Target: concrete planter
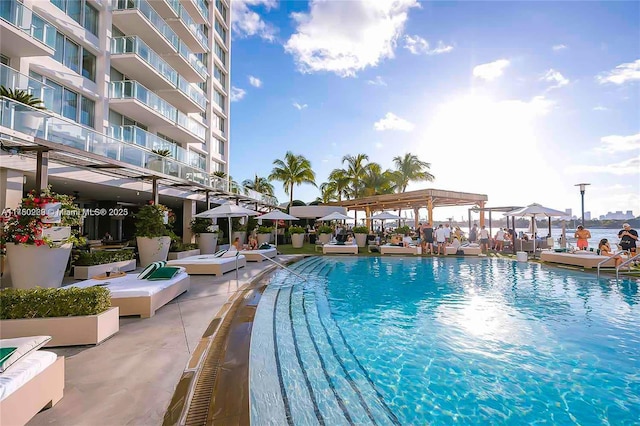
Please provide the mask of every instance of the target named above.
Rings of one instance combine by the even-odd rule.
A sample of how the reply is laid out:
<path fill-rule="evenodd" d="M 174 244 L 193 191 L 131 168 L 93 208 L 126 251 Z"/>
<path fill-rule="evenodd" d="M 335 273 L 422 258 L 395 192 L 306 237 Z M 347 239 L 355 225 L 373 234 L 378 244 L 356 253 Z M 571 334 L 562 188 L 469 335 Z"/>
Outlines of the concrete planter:
<path fill-rule="evenodd" d="M 7 255 L 7 260 L 10 271 L 20 271 L 13 274 L 11 279 L 12 287 L 26 289 L 38 286 L 48 288 L 60 287 L 62 282 L 71 251 L 72 244 L 66 244 L 59 248 L 51 248 L 45 245 L 38 247 L 34 245 L 13 244 L 11 243 L 6 245 Z"/>
<path fill-rule="evenodd" d="M 318 240 L 323 244 L 328 244 L 331 239 L 332 235 L 333 234 L 328 234 L 322 233 L 318 236 Z"/>
<path fill-rule="evenodd" d="M 259 234 L 257 235 L 258 245 L 259 246 L 266 243 L 270 243 L 271 238 L 271 234 L 270 233 L 268 234 Z"/>
<path fill-rule="evenodd" d="M 107 339 L 119 331 L 119 307 L 113 307 L 98 315 L 23 319 L 1 320 L 0 325 L 3 338 L 14 338 L 28 336 L 46 335 L 52 337 L 46 347 L 85 345 L 95 345 Z"/>
<path fill-rule="evenodd" d="M 167 235 L 163 237 L 150 238 L 144 237 L 137 237 L 137 243 L 140 260 L 140 266 L 145 267 L 154 262 L 167 260 L 167 256 L 169 251 L 171 240 Z"/>
<path fill-rule="evenodd" d="M 292 244 L 293 248 L 302 248 L 303 246 L 304 238 L 305 234 L 291 234 L 291 236 Z"/>
<path fill-rule="evenodd" d="M 356 233 L 355 236 L 356 242 L 359 248 L 360 247 L 365 247 L 368 234 L 360 233 Z"/>
<path fill-rule="evenodd" d="M 186 257 L 194 256 L 199 255 L 201 254 L 200 249 L 192 249 L 194 250 L 190 250 L 179 252 L 169 252 L 168 256 L 168 260 L 175 260 L 182 259 Z"/>
<path fill-rule="evenodd" d="M 236 237 L 238 237 L 241 245 L 247 244 L 247 232 L 245 231 L 234 231 L 232 234 L 232 238 L 231 243 L 233 243 L 234 242 Z"/>
<path fill-rule="evenodd" d="M 74 266 L 74 278 L 79 279 L 88 279 L 94 276 L 103 274 L 109 271 L 113 270 L 113 268 L 118 268 L 122 272 L 134 271 L 136 268 L 136 259 L 130 259 L 132 260 L 113 262 L 99 265 L 87 266 Z"/>
<path fill-rule="evenodd" d="M 200 252 L 199 254 L 212 254 L 216 252 L 216 249 L 218 237 L 218 233 L 202 233 L 197 237 L 197 241 Z"/>

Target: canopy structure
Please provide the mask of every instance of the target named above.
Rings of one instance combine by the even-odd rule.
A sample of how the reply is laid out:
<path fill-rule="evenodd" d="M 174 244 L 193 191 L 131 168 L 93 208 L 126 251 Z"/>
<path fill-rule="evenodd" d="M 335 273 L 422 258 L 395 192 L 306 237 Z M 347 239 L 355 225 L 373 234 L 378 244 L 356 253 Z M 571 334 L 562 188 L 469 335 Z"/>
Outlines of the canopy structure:
<path fill-rule="evenodd" d="M 343 220 L 353 220 L 353 218 L 347 215 L 341 213 L 335 212 L 334 212 L 330 214 L 322 217 L 317 220 L 322 221 Z"/>
<path fill-rule="evenodd" d="M 376 215 L 370 217 L 369 219 L 376 220 L 399 220 L 403 219 L 399 216 L 387 212 L 383 212 Z"/>
<path fill-rule="evenodd" d="M 265 214 L 258 217 L 258 219 L 263 219 L 274 220 L 275 224 L 275 245 L 277 248 L 278 232 L 277 234 L 278 224 L 278 220 L 299 220 L 299 218 L 288 214 L 283 212 L 279 210 L 275 210 Z"/>
<path fill-rule="evenodd" d="M 328 203 L 326 204 L 330 206 L 345 206 L 348 210 L 365 211 L 367 217 L 370 217 L 372 212 L 387 210 L 393 210 L 414 209 L 414 214 L 415 226 L 417 227 L 419 219 L 418 212 L 419 208 L 427 208 L 428 222 L 433 225 L 433 208 L 440 207 L 475 205 L 480 206 L 482 209 L 488 199 L 487 195 L 434 189 L 422 189 L 424 190 L 411 191 L 400 193 L 388 194 L 365 197 L 351 200 L 339 201 Z M 481 224 L 484 224 L 484 218 L 481 216 Z"/>
<path fill-rule="evenodd" d="M 535 221 L 537 216 L 548 217 L 548 235 L 551 236 L 551 217 L 562 217 L 568 214 L 565 212 L 549 208 L 536 203 L 534 203 L 525 207 L 504 213 L 505 216 L 520 217 L 531 217 L 531 225 L 532 233 L 535 233 Z M 564 228 L 563 233 L 564 235 Z"/>

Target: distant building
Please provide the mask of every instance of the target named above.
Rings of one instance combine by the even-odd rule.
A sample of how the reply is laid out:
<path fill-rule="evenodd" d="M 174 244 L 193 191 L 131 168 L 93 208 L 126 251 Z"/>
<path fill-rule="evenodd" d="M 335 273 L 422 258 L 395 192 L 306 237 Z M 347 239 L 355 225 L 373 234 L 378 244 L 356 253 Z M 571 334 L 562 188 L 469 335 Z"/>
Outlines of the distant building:
<path fill-rule="evenodd" d="M 586 213 L 585 211 L 585 220 L 591 220 L 591 212 L 587 211 Z"/>
<path fill-rule="evenodd" d="M 611 212 L 609 212 L 605 215 L 599 217 L 603 220 L 622 220 L 633 219 L 634 217 L 633 213 L 630 209 L 624 213 L 621 211 Z"/>

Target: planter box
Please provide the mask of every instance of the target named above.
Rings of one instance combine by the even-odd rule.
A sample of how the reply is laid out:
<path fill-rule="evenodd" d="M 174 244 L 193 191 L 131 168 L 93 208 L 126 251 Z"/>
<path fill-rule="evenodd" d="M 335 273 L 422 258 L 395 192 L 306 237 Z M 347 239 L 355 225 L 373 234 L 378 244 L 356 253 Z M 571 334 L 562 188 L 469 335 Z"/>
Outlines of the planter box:
<path fill-rule="evenodd" d="M 331 239 L 332 235 L 333 234 L 325 234 L 323 233 L 319 235 L 318 240 L 323 244 L 328 244 Z"/>
<path fill-rule="evenodd" d="M 72 244 L 66 244 L 59 248 L 51 248 L 45 245 L 38 247 L 34 245 L 27 245 L 10 243 L 6 246 L 9 269 L 15 273 L 11 276 L 12 287 L 25 289 L 37 287 L 52 288 L 61 286 L 71 251 Z"/>
<path fill-rule="evenodd" d="M 271 238 L 271 234 L 270 233 L 268 234 L 259 234 L 257 235 L 258 245 L 259 246 L 266 243 L 270 243 Z"/>
<path fill-rule="evenodd" d="M 196 239 L 199 247 L 200 253 L 198 254 L 214 254 L 216 251 L 216 247 L 218 239 L 218 233 L 201 233 Z"/>
<path fill-rule="evenodd" d="M 241 245 L 243 245 L 247 243 L 247 232 L 245 231 L 234 231 L 232 235 L 232 239 L 231 242 L 235 241 L 235 238 L 238 237 Z"/>
<path fill-rule="evenodd" d="M 88 279 L 94 276 L 103 274 L 112 270 L 115 266 L 122 272 L 127 272 L 136 270 L 136 259 L 130 259 L 132 260 L 113 262 L 104 264 L 89 266 L 74 266 L 74 273 L 73 277 L 77 279 Z"/>
<path fill-rule="evenodd" d="M 162 237 L 151 238 L 141 237 L 137 237 L 137 243 L 140 260 L 140 266 L 144 268 L 154 262 L 167 260 L 168 253 L 170 248 L 171 238 L 167 236 Z"/>
<path fill-rule="evenodd" d="M 359 248 L 360 247 L 365 247 L 368 234 L 356 233 L 355 236 L 356 242 Z"/>
<path fill-rule="evenodd" d="M 200 249 L 192 249 L 194 250 L 190 250 L 179 252 L 169 252 L 168 256 L 168 260 L 175 260 L 182 259 L 187 257 L 200 255 Z"/>
<path fill-rule="evenodd" d="M 302 248 L 304 240 L 305 234 L 291 234 L 292 246 L 294 248 Z"/>
<path fill-rule="evenodd" d="M 119 331 L 119 307 L 113 307 L 98 315 L 23 319 L 1 320 L 2 338 L 14 338 L 28 336 L 44 335 L 52 337 L 46 347 L 86 345 L 95 345 L 107 339 Z"/>

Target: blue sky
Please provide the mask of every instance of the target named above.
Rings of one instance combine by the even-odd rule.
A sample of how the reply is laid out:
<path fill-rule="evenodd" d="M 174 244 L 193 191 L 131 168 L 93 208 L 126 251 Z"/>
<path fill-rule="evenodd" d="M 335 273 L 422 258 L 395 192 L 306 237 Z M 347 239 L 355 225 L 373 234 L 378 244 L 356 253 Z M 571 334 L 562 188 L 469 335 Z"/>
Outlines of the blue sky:
<path fill-rule="evenodd" d="M 233 0 L 231 143 L 231 175 L 237 180 L 270 174 L 273 160 L 290 150 L 311 160 L 319 186 L 346 154 L 368 153 L 370 160 L 392 168 L 392 157 L 410 152 L 430 163 L 435 182 L 411 184 L 410 189 L 432 188 L 488 194 L 490 206 L 525 205 L 534 202 L 580 214 L 580 194 L 574 183 L 589 182 L 584 209 L 597 216 L 615 210 L 632 210 L 640 216 L 640 2 L 517 2 L 419 2 L 412 0 L 278 2 L 274 0 Z M 294 197 L 309 202 L 320 194 L 310 184 L 294 188 Z M 436 219 L 466 214 L 466 209 L 436 209 Z M 280 183 L 274 182 L 279 200 L 288 200 Z"/>

